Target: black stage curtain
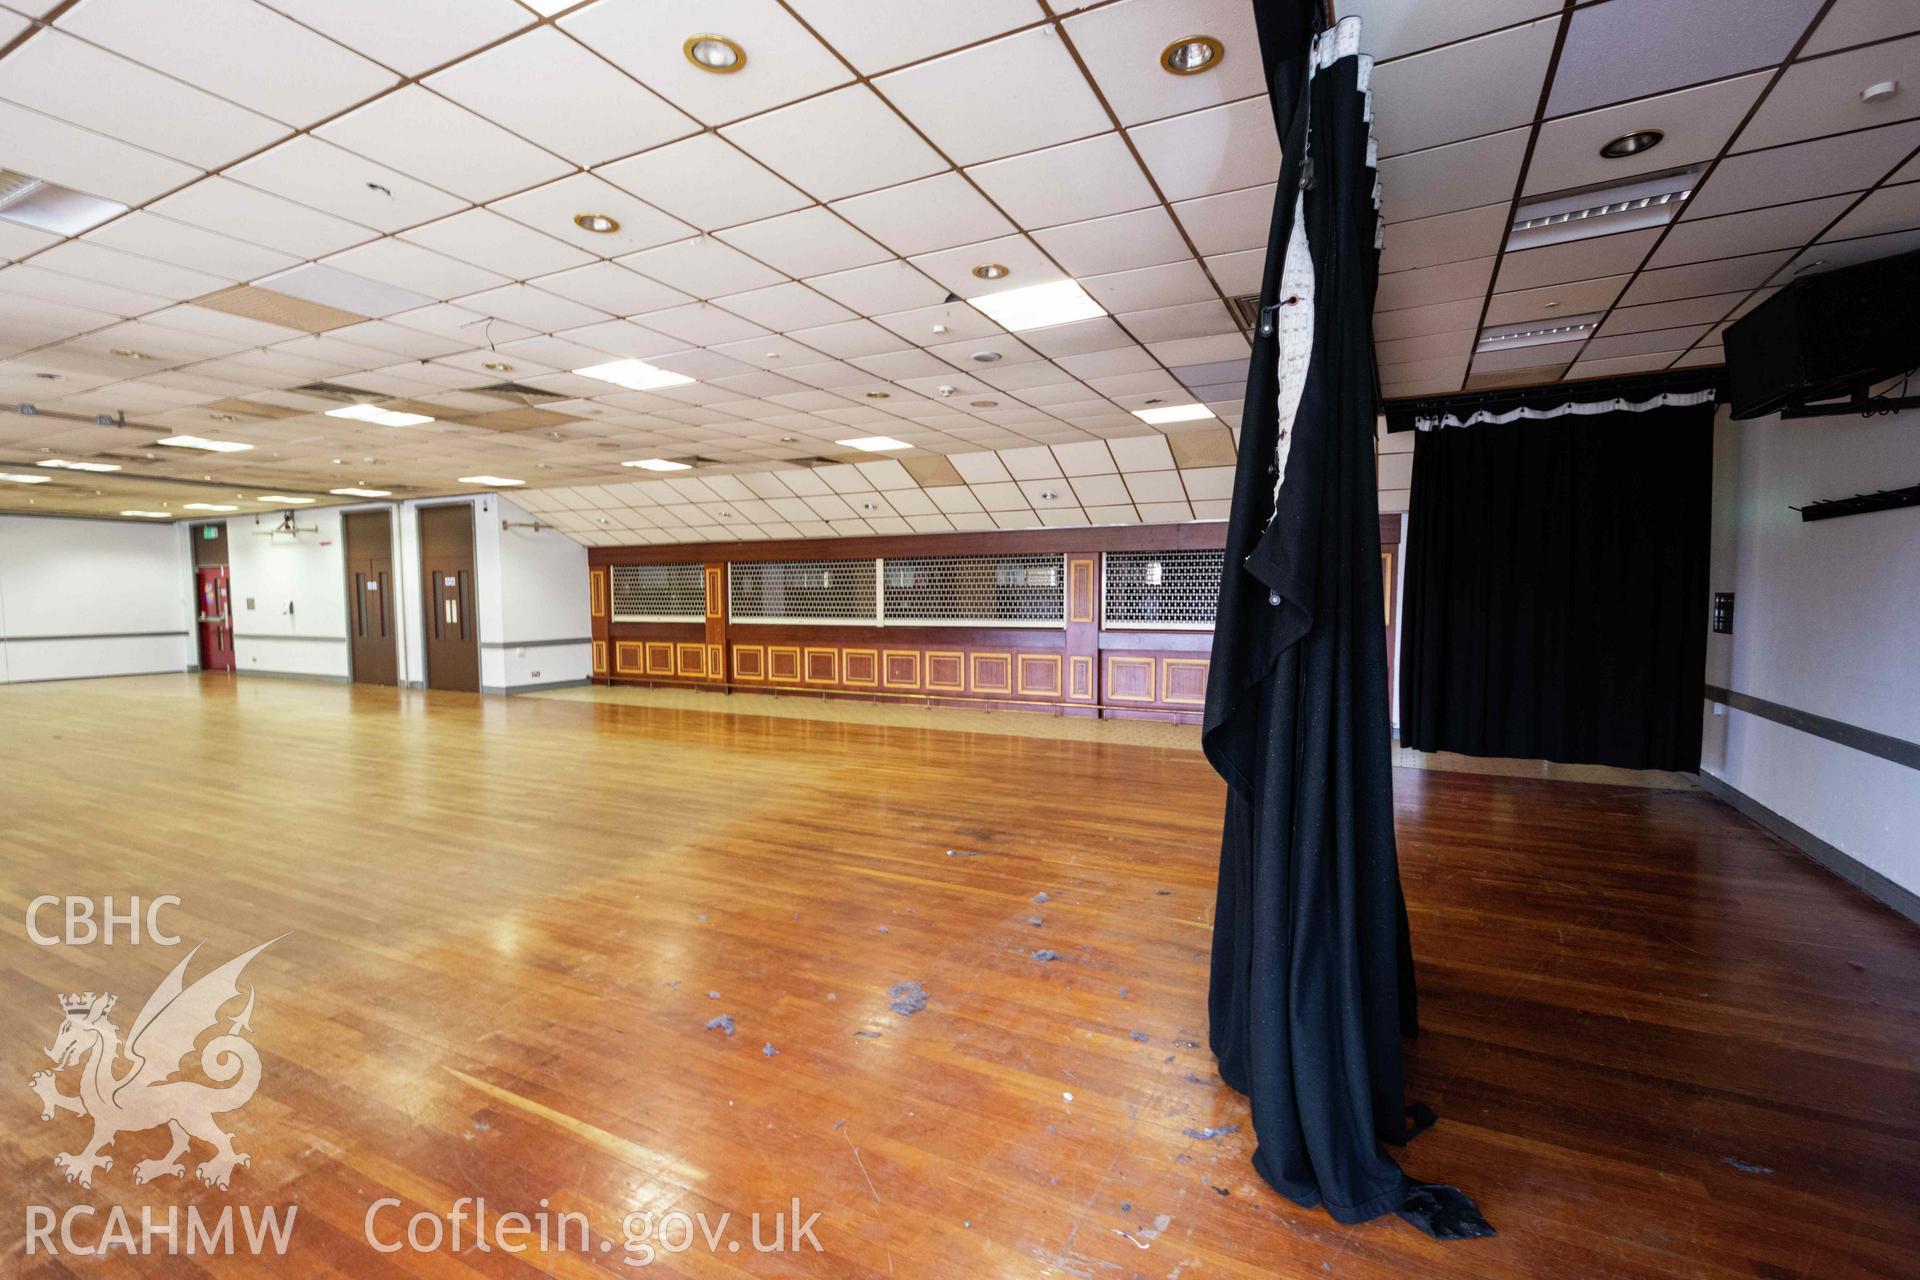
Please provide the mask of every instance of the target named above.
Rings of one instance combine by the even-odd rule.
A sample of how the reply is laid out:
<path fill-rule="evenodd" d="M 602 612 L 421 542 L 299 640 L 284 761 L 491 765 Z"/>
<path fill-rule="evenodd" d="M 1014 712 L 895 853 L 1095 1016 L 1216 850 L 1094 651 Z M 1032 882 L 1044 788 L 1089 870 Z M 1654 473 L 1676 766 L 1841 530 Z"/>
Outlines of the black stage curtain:
<path fill-rule="evenodd" d="M 1224 1082 L 1250 1096 L 1256 1171 L 1285 1196 L 1350 1224 L 1392 1212 L 1443 1239 L 1492 1233 L 1457 1189 L 1410 1180 L 1388 1153 L 1433 1118 L 1404 1099 L 1401 1036 L 1415 1029 L 1412 959 L 1394 837 L 1373 434 L 1377 402 L 1370 325 L 1379 256 L 1362 61 L 1351 53 L 1354 18 L 1324 38 L 1316 72 L 1308 74 L 1318 6 L 1302 0 L 1255 0 L 1283 151 L 1248 386 L 1202 736 L 1208 759 L 1228 783 L 1213 939 L 1208 1033 Z M 1281 288 L 1297 220 L 1311 281 Z M 1297 411 L 1283 430 L 1281 399 L 1298 395 Z"/>
<path fill-rule="evenodd" d="M 1416 438 L 1403 619 L 1401 743 L 1419 750 L 1692 771 L 1699 765 L 1707 621 L 1713 404 L 1704 404 L 1425 429 Z"/>

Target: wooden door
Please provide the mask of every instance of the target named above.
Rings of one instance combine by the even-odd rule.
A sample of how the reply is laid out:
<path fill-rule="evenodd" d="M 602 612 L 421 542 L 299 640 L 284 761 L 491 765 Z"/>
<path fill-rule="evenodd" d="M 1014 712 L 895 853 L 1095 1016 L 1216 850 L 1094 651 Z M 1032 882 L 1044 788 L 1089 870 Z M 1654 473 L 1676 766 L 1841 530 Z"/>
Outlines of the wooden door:
<path fill-rule="evenodd" d="M 426 606 L 425 643 L 427 684 L 431 689 L 479 691 L 479 653 L 474 584 L 475 571 L 473 506 L 464 504 L 424 507 L 419 510 L 423 594 Z"/>
<path fill-rule="evenodd" d="M 389 510 L 350 512 L 343 517 L 352 677 L 355 682 L 390 686 L 398 683 L 397 633 L 392 550 L 392 518 Z"/>

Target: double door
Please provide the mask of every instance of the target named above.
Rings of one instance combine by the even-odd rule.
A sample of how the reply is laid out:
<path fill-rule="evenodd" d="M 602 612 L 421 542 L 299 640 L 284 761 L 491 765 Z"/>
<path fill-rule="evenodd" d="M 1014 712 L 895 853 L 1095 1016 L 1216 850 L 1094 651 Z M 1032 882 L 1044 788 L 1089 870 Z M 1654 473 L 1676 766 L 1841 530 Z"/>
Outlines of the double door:
<path fill-rule="evenodd" d="M 478 692 L 480 688 L 479 650 L 474 597 L 474 507 L 465 504 L 422 507 L 419 512 L 421 564 L 426 612 L 424 633 L 427 683 L 430 688 Z"/>
<path fill-rule="evenodd" d="M 392 514 L 388 509 L 347 513 L 342 519 L 349 595 L 349 633 L 353 682 L 390 686 L 398 683 L 396 609 L 392 536 Z"/>

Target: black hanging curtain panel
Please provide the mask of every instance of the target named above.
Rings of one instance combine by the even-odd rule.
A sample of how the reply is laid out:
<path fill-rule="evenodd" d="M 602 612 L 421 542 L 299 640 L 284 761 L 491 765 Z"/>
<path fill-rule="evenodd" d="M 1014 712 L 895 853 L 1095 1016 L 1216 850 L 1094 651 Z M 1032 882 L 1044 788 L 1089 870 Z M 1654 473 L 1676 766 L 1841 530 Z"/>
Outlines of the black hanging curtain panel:
<path fill-rule="evenodd" d="M 1420 750 L 1673 770 L 1698 769 L 1707 623 L 1713 402 L 1708 391 L 1691 403 L 1422 427 L 1416 439 L 1403 614 L 1401 743 Z"/>
<path fill-rule="evenodd" d="M 1433 1119 L 1403 1097 L 1401 1036 L 1415 1031 L 1412 957 L 1394 842 L 1373 435 L 1377 403 L 1370 320 L 1378 266 L 1377 188 L 1370 132 L 1369 60 L 1359 56 L 1356 19 L 1319 32 L 1318 6 L 1305 0 L 1254 0 L 1283 154 L 1249 377 L 1203 731 L 1203 748 L 1228 785 L 1213 943 L 1209 1035 L 1224 1081 L 1250 1097 L 1258 1173 L 1285 1196 L 1350 1224 L 1394 1212 L 1442 1239 L 1491 1233 L 1468 1198 L 1452 1187 L 1412 1181 L 1387 1153 Z"/>

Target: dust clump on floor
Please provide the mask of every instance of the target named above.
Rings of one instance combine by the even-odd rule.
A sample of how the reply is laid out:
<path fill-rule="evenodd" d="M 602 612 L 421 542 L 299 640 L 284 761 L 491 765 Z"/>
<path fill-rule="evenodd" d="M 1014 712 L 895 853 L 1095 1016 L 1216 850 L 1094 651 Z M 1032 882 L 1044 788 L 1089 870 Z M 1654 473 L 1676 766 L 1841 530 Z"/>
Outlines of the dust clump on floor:
<path fill-rule="evenodd" d="M 890 1006 L 895 1013 L 901 1016 L 912 1016 L 926 1008 L 928 997 L 924 986 L 918 981 L 897 983 L 888 989 Z"/>

